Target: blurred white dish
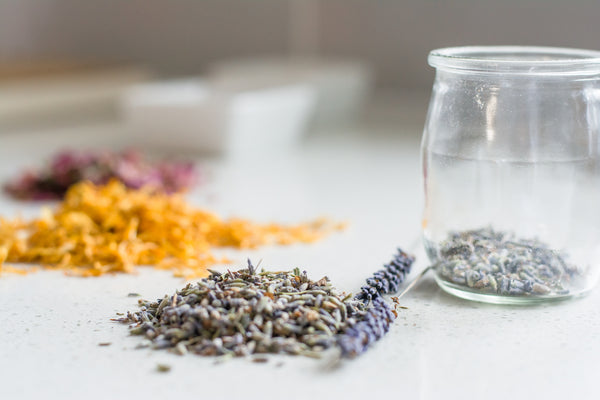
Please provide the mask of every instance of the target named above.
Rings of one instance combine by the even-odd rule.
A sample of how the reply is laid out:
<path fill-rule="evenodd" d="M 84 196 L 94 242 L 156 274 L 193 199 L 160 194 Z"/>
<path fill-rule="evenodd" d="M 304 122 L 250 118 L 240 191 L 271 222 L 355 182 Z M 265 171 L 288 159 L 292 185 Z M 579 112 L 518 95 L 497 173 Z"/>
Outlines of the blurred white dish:
<path fill-rule="evenodd" d="M 275 85 L 296 84 L 308 84 L 315 89 L 317 98 L 315 112 L 311 122 L 318 127 L 335 124 L 346 123 L 354 119 L 365 102 L 372 87 L 372 70 L 366 63 L 358 61 L 300 57 L 289 58 L 262 58 L 226 61 L 213 64 L 209 72 L 209 80 L 222 87 L 245 87 L 251 89 L 263 88 Z"/>
<path fill-rule="evenodd" d="M 131 133 L 131 138 L 136 146 L 171 152 L 223 152 L 234 155 L 241 155 L 263 150 L 276 151 L 292 147 L 302 135 L 314 107 L 315 97 L 314 90 L 306 85 L 282 85 L 252 90 L 239 85 L 222 86 L 198 79 L 166 81 L 132 87 L 123 97 L 122 105 L 123 115 Z"/>
<path fill-rule="evenodd" d="M 291 85 L 268 89 L 240 92 L 232 96 L 230 106 L 229 123 L 227 137 L 228 141 L 226 147 L 229 153 L 238 156 L 269 152 L 286 151 L 294 148 L 306 131 L 308 123 L 314 110 L 316 96 L 314 90 L 305 85 Z"/>
<path fill-rule="evenodd" d="M 225 99 L 218 99 L 203 81 L 194 79 L 189 80 L 176 80 L 133 86 L 124 95 L 122 101 L 123 116 L 128 127 L 132 144 L 142 148 L 161 149 L 169 152 L 178 151 L 195 152 L 193 151 L 212 152 L 223 150 L 227 118 L 227 108 Z"/>

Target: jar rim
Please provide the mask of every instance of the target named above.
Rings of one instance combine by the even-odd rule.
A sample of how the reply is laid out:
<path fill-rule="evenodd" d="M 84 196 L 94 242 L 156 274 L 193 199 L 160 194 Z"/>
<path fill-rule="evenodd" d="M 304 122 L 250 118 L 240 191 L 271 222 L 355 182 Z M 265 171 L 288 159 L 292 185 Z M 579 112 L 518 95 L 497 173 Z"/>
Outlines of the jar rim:
<path fill-rule="evenodd" d="M 569 48 L 530 46 L 464 46 L 437 49 L 430 52 L 428 58 L 428 64 L 438 69 L 446 69 L 467 72 L 478 72 L 535 75 L 591 75 L 600 74 L 600 51 Z"/>

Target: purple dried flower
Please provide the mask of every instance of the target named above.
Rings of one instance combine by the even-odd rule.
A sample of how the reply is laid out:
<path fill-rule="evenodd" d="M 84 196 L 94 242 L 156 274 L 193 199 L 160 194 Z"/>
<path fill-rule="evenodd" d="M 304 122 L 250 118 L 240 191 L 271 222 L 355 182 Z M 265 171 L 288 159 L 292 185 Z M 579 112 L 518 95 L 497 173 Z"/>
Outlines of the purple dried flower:
<path fill-rule="evenodd" d="M 372 277 L 367 279 L 367 285 L 363 286 L 359 294 L 354 298 L 370 306 L 364 315 L 360 316 L 357 323 L 336 338 L 343 357 L 352 358 L 361 354 L 373 343 L 383 337 L 396 317 L 390 306 L 381 295 L 395 293 L 410 271 L 415 258 L 398 248 L 398 252 L 390 263 L 386 264 L 383 269 L 376 272 Z"/>
<path fill-rule="evenodd" d="M 82 152 L 66 151 L 59 153 L 53 157 L 47 168 L 36 171 L 27 171 L 15 180 L 5 185 L 5 191 L 14 197 L 21 199 L 35 200 L 46 199 L 60 199 L 72 184 L 86 180 L 96 184 L 104 184 L 113 179 L 117 179 L 130 188 L 140 188 L 144 186 L 150 186 L 159 191 L 170 193 L 182 191 L 192 186 L 197 181 L 197 174 L 193 163 L 164 161 L 157 163 L 151 163 L 143 159 L 140 153 L 131 150 L 120 153 L 102 152 Z"/>
<path fill-rule="evenodd" d="M 361 320 L 342 334 L 338 336 L 337 343 L 341 350 L 343 357 L 353 358 L 363 353 L 370 345 L 384 336 L 388 331 L 391 324 L 396 318 L 389 304 L 381 297 L 377 297 L 372 301 L 371 306 Z"/>
<path fill-rule="evenodd" d="M 401 284 L 410 270 L 414 261 L 414 257 L 404 252 L 399 247 L 396 254 L 390 263 L 386 264 L 384 268 L 378 271 L 371 277 L 366 280 L 367 284 L 361 288 L 361 292 L 356 296 L 356 299 L 367 302 L 372 300 L 378 297 L 382 294 L 389 294 L 397 292 Z"/>

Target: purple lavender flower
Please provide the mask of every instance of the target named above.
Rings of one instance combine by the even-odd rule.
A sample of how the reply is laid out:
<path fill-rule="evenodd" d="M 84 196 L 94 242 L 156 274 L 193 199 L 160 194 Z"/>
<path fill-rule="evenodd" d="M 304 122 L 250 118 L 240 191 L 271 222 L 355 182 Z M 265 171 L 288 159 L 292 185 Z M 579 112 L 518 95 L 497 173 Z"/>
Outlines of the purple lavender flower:
<path fill-rule="evenodd" d="M 372 301 L 371 306 L 361 320 L 342 334 L 338 336 L 337 343 L 341 350 L 343 357 L 349 358 L 353 358 L 363 353 L 371 344 L 380 339 L 388 332 L 391 324 L 396 318 L 389 304 L 381 297 L 377 297 Z"/>
<path fill-rule="evenodd" d="M 361 287 L 361 291 L 356 297 L 356 299 L 367 302 L 379 297 L 382 294 L 389 294 L 397 292 L 401 283 L 404 282 L 406 275 L 409 273 L 415 257 L 403 252 L 399 247 L 396 254 L 390 263 L 386 264 L 383 269 L 379 270 L 371 277 L 366 280 L 367 285 Z"/>
<path fill-rule="evenodd" d="M 360 293 L 355 296 L 355 300 L 360 301 L 370 306 L 362 316 L 357 316 L 358 322 L 337 337 L 337 343 L 341 351 L 342 357 L 353 358 L 363 353 L 372 344 L 383 337 L 389 330 L 391 323 L 395 320 L 396 315 L 382 295 L 396 292 L 410 270 L 415 258 L 399 249 L 391 262 L 385 265 L 383 269 L 376 272 L 372 277 L 367 279 L 367 285 L 362 287 Z"/>

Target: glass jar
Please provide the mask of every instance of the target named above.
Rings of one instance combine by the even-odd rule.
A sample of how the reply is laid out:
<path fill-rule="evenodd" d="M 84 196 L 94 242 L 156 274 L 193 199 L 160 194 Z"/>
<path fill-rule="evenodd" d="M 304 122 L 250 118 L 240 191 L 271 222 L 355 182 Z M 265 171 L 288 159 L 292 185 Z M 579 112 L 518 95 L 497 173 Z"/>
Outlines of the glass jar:
<path fill-rule="evenodd" d="M 496 303 L 527 303 L 572 297 L 587 292 L 597 283 L 600 272 L 600 52 L 583 50 L 535 47 L 463 47 L 434 50 L 429 54 L 428 63 L 437 70 L 422 142 L 422 161 L 425 195 L 423 226 L 425 249 L 434 266 L 436 280 L 445 291 L 467 299 Z"/>

